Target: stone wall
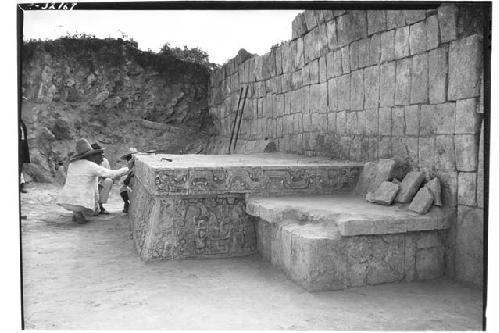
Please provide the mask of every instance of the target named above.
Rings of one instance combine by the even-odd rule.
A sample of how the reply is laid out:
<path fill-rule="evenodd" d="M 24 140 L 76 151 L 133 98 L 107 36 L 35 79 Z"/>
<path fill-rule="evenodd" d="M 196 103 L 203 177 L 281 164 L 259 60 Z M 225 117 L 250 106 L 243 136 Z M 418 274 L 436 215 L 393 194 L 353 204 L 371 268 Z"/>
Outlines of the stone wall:
<path fill-rule="evenodd" d="M 443 200 L 445 205 L 457 207 L 457 221 L 450 232 L 447 256 L 448 275 L 481 286 L 483 278 L 483 165 L 484 128 L 483 27 L 485 9 L 477 5 L 445 4 L 436 9 L 422 10 L 307 10 L 296 17 L 292 24 L 292 39 L 274 47 L 266 55 L 251 57 L 244 51 L 211 75 L 209 103 L 217 134 L 211 142 L 210 150 L 213 154 L 261 152 L 271 147 L 279 151 L 310 155 L 323 155 L 342 160 L 367 161 L 390 157 L 407 161 L 414 168 L 426 171 L 427 177 L 438 176 L 444 188 Z"/>

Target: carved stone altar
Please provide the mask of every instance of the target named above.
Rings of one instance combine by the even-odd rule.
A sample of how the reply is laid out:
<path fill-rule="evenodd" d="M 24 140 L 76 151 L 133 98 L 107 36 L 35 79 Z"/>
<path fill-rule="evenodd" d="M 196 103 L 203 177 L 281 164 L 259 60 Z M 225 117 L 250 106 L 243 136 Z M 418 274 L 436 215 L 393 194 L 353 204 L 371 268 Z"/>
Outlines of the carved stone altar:
<path fill-rule="evenodd" d="M 168 162 L 165 155 L 137 155 L 134 186 L 130 211 L 132 234 L 136 248 L 142 259 L 146 261 L 157 259 L 211 258 L 241 256 L 253 253 L 256 249 L 255 218 L 248 215 L 245 210 L 246 198 L 250 196 L 272 196 L 330 194 L 340 191 L 354 189 L 363 164 L 346 162 L 337 162 L 323 158 L 311 158 L 295 155 L 273 153 L 269 154 L 237 155 L 167 155 L 174 162 Z"/>

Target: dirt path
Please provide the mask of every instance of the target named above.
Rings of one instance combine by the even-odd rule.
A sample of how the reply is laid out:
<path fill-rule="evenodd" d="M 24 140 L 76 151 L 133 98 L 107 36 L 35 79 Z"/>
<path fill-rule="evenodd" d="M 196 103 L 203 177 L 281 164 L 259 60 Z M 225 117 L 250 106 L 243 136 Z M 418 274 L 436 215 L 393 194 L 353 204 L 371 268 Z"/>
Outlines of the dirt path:
<path fill-rule="evenodd" d="M 309 293 L 293 283 L 257 255 L 243 258 L 218 260 L 192 260 L 146 264 L 141 262 L 133 249 L 129 234 L 128 219 L 121 211 L 120 199 L 115 188 L 107 207 L 112 215 L 94 218 L 88 225 L 77 225 L 71 221 L 71 214 L 54 204 L 58 186 L 32 184 L 22 196 L 22 211 L 29 219 L 22 222 L 23 256 L 24 318 L 26 329 L 210 329 L 371 330 L 480 330 L 482 317 L 482 295 L 480 290 L 469 288 L 446 280 L 412 283 L 391 284 L 332 292 Z"/>

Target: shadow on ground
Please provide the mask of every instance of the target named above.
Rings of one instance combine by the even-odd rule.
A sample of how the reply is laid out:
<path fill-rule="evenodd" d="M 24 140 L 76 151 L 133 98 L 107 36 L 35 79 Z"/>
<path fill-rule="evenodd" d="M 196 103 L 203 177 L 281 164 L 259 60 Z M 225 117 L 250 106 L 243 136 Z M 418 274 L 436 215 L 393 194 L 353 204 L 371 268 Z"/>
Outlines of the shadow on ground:
<path fill-rule="evenodd" d="M 391 284 L 329 292 L 309 293 L 293 283 L 284 275 L 256 255 L 231 259 L 168 261 L 144 264 L 135 253 L 130 236 L 128 218 L 121 211 L 121 204 L 117 189 L 113 191 L 107 208 L 112 215 L 95 217 L 86 226 L 71 222 L 71 214 L 54 203 L 59 187 L 45 184 L 31 184 L 21 198 L 23 214 L 29 218 L 22 221 L 24 320 L 26 329 L 216 329 L 319 330 L 480 330 L 482 319 L 482 291 L 445 280 Z"/>

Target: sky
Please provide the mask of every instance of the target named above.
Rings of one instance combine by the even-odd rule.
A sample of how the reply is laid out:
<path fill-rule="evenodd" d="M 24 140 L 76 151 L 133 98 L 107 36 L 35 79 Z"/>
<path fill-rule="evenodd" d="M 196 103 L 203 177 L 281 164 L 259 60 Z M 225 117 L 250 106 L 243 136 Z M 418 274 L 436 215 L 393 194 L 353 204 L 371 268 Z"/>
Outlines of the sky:
<path fill-rule="evenodd" d="M 167 42 L 173 47 L 198 47 L 208 53 L 210 62 L 222 64 L 236 55 L 239 49 L 244 48 L 249 52 L 261 55 L 268 52 L 271 46 L 290 39 L 292 31 L 291 26 L 293 20 L 300 11 L 296 10 L 145 10 L 129 11 L 107 10 L 75 10 L 71 11 L 24 11 L 23 39 L 54 39 L 68 34 L 79 33 L 92 34 L 99 38 L 127 36 L 137 41 L 140 49 L 157 51 Z"/>

